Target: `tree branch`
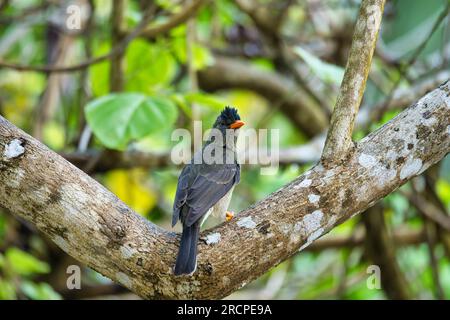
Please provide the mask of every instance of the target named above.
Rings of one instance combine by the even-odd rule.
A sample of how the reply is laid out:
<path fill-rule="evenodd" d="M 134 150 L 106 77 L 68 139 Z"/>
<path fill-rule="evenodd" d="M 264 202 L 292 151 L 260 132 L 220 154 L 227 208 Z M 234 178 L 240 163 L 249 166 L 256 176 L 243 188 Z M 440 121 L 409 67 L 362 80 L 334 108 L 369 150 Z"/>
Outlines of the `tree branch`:
<path fill-rule="evenodd" d="M 379 122 L 385 112 L 396 109 L 401 109 L 410 105 L 419 98 L 431 91 L 437 86 L 450 78 L 450 71 L 442 71 L 434 75 L 414 84 L 408 88 L 398 88 L 392 95 L 392 99 L 389 100 L 388 105 L 384 100 L 372 106 L 365 106 L 358 113 L 356 121 L 356 128 L 362 128 L 367 127 L 371 122 Z"/>
<path fill-rule="evenodd" d="M 113 48 L 106 54 L 88 59 L 83 62 L 69 66 L 54 66 L 50 65 L 42 66 L 32 66 L 7 62 L 0 59 L 0 68 L 8 68 L 20 71 L 28 71 L 48 73 L 63 72 L 71 72 L 80 70 L 89 67 L 93 65 L 115 57 L 122 54 L 130 42 L 135 38 L 139 36 L 149 38 L 153 38 L 166 32 L 183 23 L 201 7 L 205 0 L 196 0 L 186 7 L 185 9 L 174 15 L 165 23 L 145 29 L 151 17 L 152 10 L 148 10 L 136 28 L 132 31 L 121 35 L 123 41 Z"/>
<path fill-rule="evenodd" d="M 60 152 L 59 154 L 67 160 L 82 170 L 88 173 L 102 173 L 116 169 L 127 169 L 139 167 L 144 168 L 153 168 L 151 169 L 166 167 L 174 163 L 170 162 L 170 153 L 166 152 L 156 153 L 137 150 L 130 150 L 123 152 L 112 150 L 105 150 L 101 151 L 92 149 L 92 150 L 73 152 Z M 321 135 L 304 144 L 294 147 L 286 148 L 279 150 L 279 163 L 283 165 L 292 164 L 304 164 L 317 162 L 320 158 L 320 153 L 323 147 L 325 137 Z M 247 150 L 247 157 L 244 159 L 243 164 L 249 164 L 251 159 L 255 159 L 258 153 L 257 147 Z"/>
<path fill-rule="evenodd" d="M 172 29 L 184 23 L 197 13 L 200 8 L 208 1 L 206 0 L 195 0 L 189 2 L 181 11 L 174 15 L 165 23 L 150 27 L 141 32 L 140 37 L 146 38 L 150 40 L 158 36 L 162 35 L 166 33 Z"/>
<path fill-rule="evenodd" d="M 80 70 L 91 66 L 92 65 L 102 62 L 123 53 L 126 48 L 131 41 L 138 36 L 145 27 L 149 21 L 151 17 L 150 10 L 144 16 L 140 23 L 136 27 L 130 34 L 123 39 L 124 40 L 114 47 L 106 54 L 95 57 L 88 59 L 81 63 L 68 66 L 55 66 L 51 65 L 39 66 L 34 66 L 11 63 L 4 61 L 0 59 L 0 68 L 8 68 L 13 69 L 17 71 L 28 71 L 48 73 L 71 72 Z"/>
<path fill-rule="evenodd" d="M 349 152 L 353 147 L 352 134 L 355 120 L 363 95 L 366 82 L 369 72 L 383 13 L 385 0 L 363 0 L 360 9 L 355 29 L 345 72 L 341 87 L 331 119 L 331 124 L 329 129 L 322 156 L 322 161 L 325 165 L 337 159 L 345 159 Z"/>
<path fill-rule="evenodd" d="M 99 151 L 93 150 L 89 150 L 85 152 L 60 153 L 60 155 L 85 172 L 84 168 L 91 168 L 85 171 L 92 172 L 101 173 L 116 169 L 126 169 L 138 167 L 149 168 L 158 168 L 168 166 L 170 163 L 170 153 L 158 153 L 144 152 L 136 150 L 133 150 L 122 152 L 111 150 Z"/>
<path fill-rule="evenodd" d="M 341 236 L 326 237 L 319 239 L 312 243 L 309 247 L 305 248 L 306 251 L 319 252 L 323 250 L 331 249 L 352 248 L 360 246 L 364 244 L 366 236 L 368 236 L 364 234 L 358 233 L 347 237 Z M 396 247 L 400 247 L 413 245 L 417 245 L 425 242 L 426 240 L 424 231 L 418 230 L 400 230 L 395 230 L 392 236 L 393 238 L 393 242 Z"/>
<path fill-rule="evenodd" d="M 340 223 L 370 207 L 377 201 L 443 158 L 450 150 L 450 82 L 447 82 L 404 111 L 380 129 L 361 140 L 346 163 L 327 169 L 319 164 L 284 187 L 240 213 L 235 219 L 204 232 L 199 246 L 198 267 L 193 276 L 173 277 L 172 268 L 178 248 L 179 236 L 172 232 L 168 232 L 139 216 L 101 185 L 39 142 L 0 117 L 0 204 L 15 214 L 31 222 L 71 256 L 145 298 L 223 298 L 305 247 Z"/>
<path fill-rule="evenodd" d="M 448 232 L 450 232 L 450 217 L 443 212 L 436 206 L 431 202 L 426 199 L 418 193 L 416 191 L 414 194 L 402 192 L 402 193 L 417 210 L 430 220 L 434 222 L 444 229 Z"/>
<path fill-rule="evenodd" d="M 396 259 L 396 250 L 393 237 L 389 234 L 384 217 L 383 208 L 380 203 L 372 207 L 362 214 L 362 219 L 366 229 L 366 249 L 371 260 L 374 264 L 380 267 L 381 271 L 381 280 L 382 288 L 389 299 L 398 300 L 406 300 L 411 299 L 410 290 L 408 286 L 407 281 Z"/>
<path fill-rule="evenodd" d="M 122 37 L 120 31 L 122 27 L 122 23 L 125 7 L 126 9 L 125 0 L 117 0 L 112 2 L 111 17 L 111 23 L 112 27 L 111 32 L 111 43 L 112 47 L 118 46 L 122 40 Z M 118 92 L 123 90 L 124 81 L 123 70 L 123 55 L 125 50 L 122 50 L 122 52 L 111 57 L 109 80 L 109 86 L 110 92 Z"/>

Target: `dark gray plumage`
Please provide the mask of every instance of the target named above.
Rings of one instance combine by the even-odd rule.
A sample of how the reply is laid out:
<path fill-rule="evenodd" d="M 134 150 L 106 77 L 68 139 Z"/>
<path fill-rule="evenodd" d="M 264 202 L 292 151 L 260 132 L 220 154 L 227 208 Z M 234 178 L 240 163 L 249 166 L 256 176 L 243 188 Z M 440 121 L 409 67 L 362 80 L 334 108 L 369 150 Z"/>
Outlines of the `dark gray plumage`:
<path fill-rule="evenodd" d="M 210 138 L 200 152 L 203 152 L 208 145 L 221 143 L 218 145 L 212 145 L 224 150 L 221 163 L 208 163 L 195 164 L 193 160 L 183 168 L 178 180 L 178 184 L 173 209 L 172 227 L 180 220 L 183 226 L 183 231 L 178 254 L 174 270 L 174 275 L 186 274 L 190 274 L 194 272 L 196 268 L 197 245 L 202 218 L 212 209 L 217 205 L 221 211 L 224 205 L 220 199 L 228 198 L 228 202 L 224 206 L 228 206 L 229 197 L 225 197 L 240 180 L 240 167 L 236 159 L 234 147 L 237 139 L 237 130 L 243 123 L 237 113 L 236 109 L 226 107 L 219 116 L 214 125 L 214 129 L 219 129 L 224 138 L 223 141 L 216 141 L 216 139 Z M 234 159 L 232 163 L 225 163 L 226 157 L 228 153 L 233 153 Z M 231 137 L 226 136 L 225 131 L 230 128 L 236 131 Z"/>

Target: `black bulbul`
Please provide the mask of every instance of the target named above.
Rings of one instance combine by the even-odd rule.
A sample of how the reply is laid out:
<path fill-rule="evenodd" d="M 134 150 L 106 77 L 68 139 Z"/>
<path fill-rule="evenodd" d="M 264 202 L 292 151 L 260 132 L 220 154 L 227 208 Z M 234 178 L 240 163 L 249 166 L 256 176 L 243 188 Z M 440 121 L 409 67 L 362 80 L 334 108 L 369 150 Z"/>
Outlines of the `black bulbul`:
<path fill-rule="evenodd" d="M 180 220 L 183 226 L 181 240 L 174 270 L 174 275 L 191 274 L 195 272 L 197 265 L 197 246 L 201 224 L 211 213 L 216 216 L 226 216 L 227 221 L 232 218 L 232 213 L 227 211 L 233 189 L 240 180 L 240 166 L 237 161 L 235 147 L 239 130 L 244 124 L 235 108 L 225 107 L 214 123 L 211 133 L 203 148 L 196 153 L 191 161 L 183 169 L 179 177 L 173 209 L 172 227 Z"/>

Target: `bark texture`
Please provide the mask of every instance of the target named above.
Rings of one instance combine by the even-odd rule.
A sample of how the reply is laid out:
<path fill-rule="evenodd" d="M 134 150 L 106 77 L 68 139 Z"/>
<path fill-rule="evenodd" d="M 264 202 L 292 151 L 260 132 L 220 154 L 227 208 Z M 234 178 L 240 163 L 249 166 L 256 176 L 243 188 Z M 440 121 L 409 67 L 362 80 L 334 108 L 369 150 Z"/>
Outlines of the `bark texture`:
<path fill-rule="evenodd" d="M 364 92 L 365 87 L 371 65 L 372 56 L 375 49 L 382 18 L 384 8 L 385 0 L 363 0 L 361 4 L 359 13 L 354 32 L 352 43 L 341 87 L 331 119 L 331 122 L 324 148 L 322 156 L 322 160 L 325 165 L 338 159 L 344 159 L 353 146 L 352 136 L 354 124 Z"/>
<path fill-rule="evenodd" d="M 154 225 L 135 213 L 104 187 L 36 140 L 0 117 L 0 204 L 32 223 L 71 256 L 145 298 L 223 298 L 305 247 L 343 221 L 363 211 L 388 194 L 444 157 L 450 150 L 450 82 L 446 82 L 382 127 L 359 142 L 345 164 L 339 163 L 326 169 L 320 163 L 287 185 L 242 212 L 231 221 L 204 232 L 199 246 L 198 269 L 193 276 L 173 277 L 172 270 L 180 236 Z"/>

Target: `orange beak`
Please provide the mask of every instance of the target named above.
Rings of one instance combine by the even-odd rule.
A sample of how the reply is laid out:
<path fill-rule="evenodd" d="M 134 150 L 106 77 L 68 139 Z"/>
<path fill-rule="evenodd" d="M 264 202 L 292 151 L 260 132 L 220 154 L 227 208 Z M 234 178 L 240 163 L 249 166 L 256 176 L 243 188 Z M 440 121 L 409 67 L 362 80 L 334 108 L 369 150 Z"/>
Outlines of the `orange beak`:
<path fill-rule="evenodd" d="M 230 125 L 230 128 L 233 129 L 237 129 L 243 126 L 244 124 L 245 126 L 245 122 L 244 122 L 240 120 L 236 120 L 233 124 Z"/>

